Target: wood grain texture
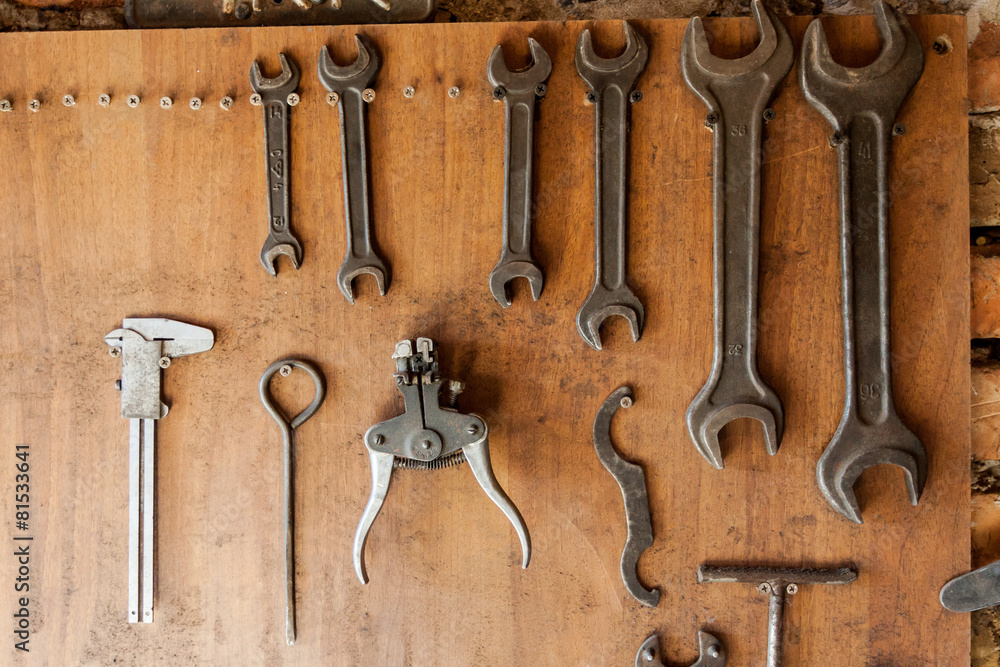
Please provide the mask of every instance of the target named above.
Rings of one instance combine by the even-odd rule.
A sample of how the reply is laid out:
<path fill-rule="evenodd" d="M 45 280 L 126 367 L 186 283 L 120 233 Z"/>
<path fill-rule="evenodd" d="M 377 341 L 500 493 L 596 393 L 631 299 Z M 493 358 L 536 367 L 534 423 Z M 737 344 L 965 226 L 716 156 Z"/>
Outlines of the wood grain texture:
<path fill-rule="evenodd" d="M 705 109 L 681 80 L 678 53 L 686 21 L 637 22 L 652 50 L 632 115 L 629 272 L 648 314 L 643 338 L 633 345 L 623 320 L 605 325 L 603 353 L 587 348 L 573 321 L 593 282 L 593 114 L 572 61 L 581 28 L 593 27 L 598 50 L 610 55 L 622 45 L 620 24 L 476 24 L 363 27 L 382 51 L 384 66 L 370 113 L 374 225 L 394 278 L 385 298 L 363 277 L 352 307 L 335 286 L 345 245 L 338 124 L 314 73 L 321 44 L 343 63 L 353 56 L 352 28 L 0 35 L 0 95 L 12 98 L 17 111 L 0 115 L 3 197 L 0 357 L 5 373 L 0 393 L 3 516 L 11 515 L 14 443 L 32 444 L 34 562 L 32 659 L 51 664 L 147 664 L 624 665 L 654 630 L 672 661 L 694 660 L 697 630 L 705 627 L 725 640 L 733 666 L 762 663 L 767 601 L 750 587 L 695 584 L 701 562 L 817 566 L 857 564 L 860 580 L 848 587 L 806 587 L 787 604 L 786 664 L 912 665 L 968 662 L 969 618 L 943 611 L 936 599 L 940 584 L 969 567 L 969 287 L 965 29 L 962 17 L 914 18 L 927 54 L 926 72 L 900 116 L 909 131 L 894 142 L 891 236 L 895 397 L 901 417 L 924 441 L 931 457 L 928 484 L 918 508 L 906 503 L 901 472 L 881 468 L 865 473 L 857 489 L 867 523 L 856 527 L 831 510 L 817 490 L 814 465 L 839 422 L 843 398 L 836 167 L 826 122 L 804 102 L 793 72 L 779 89 L 766 138 L 761 247 L 760 368 L 787 408 L 781 451 L 769 458 L 757 423 L 737 422 L 724 430 L 725 471 L 711 469 L 688 440 L 683 413 L 707 376 L 711 357 L 711 136 L 703 124 Z M 369 586 L 357 584 L 350 563 L 352 537 L 370 488 L 363 431 L 403 408 L 391 378 L 393 343 L 420 334 L 439 341 L 444 374 L 468 383 L 459 405 L 490 422 L 494 469 L 532 531 L 533 562 L 522 572 L 516 535 L 464 466 L 432 474 L 399 471 L 368 542 Z M 112 383 L 120 369 L 102 340 L 126 316 L 166 316 L 210 327 L 218 339 L 213 351 L 177 361 L 164 374 L 171 411 L 158 428 L 156 623 L 143 627 L 126 625 L 127 430 Z M 488 275 L 499 255 L 502 197 L 503 109 L 492 101 L 484 66 L 494 43 L 504 43 L 512 66 L 524 58 L 529 34 L 541 42 L 556 64 L 536 127 L 536 253 L 547 275 L 539 303 L 517 284 L 512 308 L 503 312 L 489 294 Z M 248 65 L 257 56 L 273 76 L 279 50 L 293 54 L 304 73 L 292 124 L 293 227 L 305 245 L 304 267 L 269 278 L 257 260 L 266 231 L 261 111 L 249 104 Z M 298 644 L 288 649 L 283 640 L 280 434 L 257 397 L 257 381 L 269 362 L 293 354 L 315 360 L 329 379 L 327 404 L 298 432 L 297 523 Z M 646 466 L 656 542 L 639 562 L 642 580 L 663 590 L 660 608 L 647 610 L 627 596 L 617 570 L 626 529 L 620 494 L 592 451 L 591 422 L 604 397 L 623 382 L 635 386 L 637 405 L 616 417 L 611 435 L 625 456 Z M 825 23 L 836 57 L 855 66 L 874 58 L 879 42 L 870 17 L 841 17 Z M 756 34 L 751 20 L 709 20 L 720 55 L 749 52 Z M 287 406 L 308 403 L 308 380 L 294 375 L 279 387 Z M 938 57 L 929 46 L 936 35 L 949 34 L 955 51 Z M 12 614 L 13 593 L 0 596 L 0 617 Z M 807 20 L 788 22 L 798 45 Z M 229 113 L 216 104 L 226 93 L 238 99 Z M 101 91 L 115 95 L 110 109 L 95 105 Z M 135 111 L 123 103 L 130 92 L 145 98 Z M 169 112 L 155 106 L 162 94 L 178 102 Z M 24 107 L 36 95 L 46 104 L 36 115 Z M 185 106 L 194 94 L 207 100 L 197 113 Z M 66 91 L 79 98 L 73 109 L 57 102 Z"/>

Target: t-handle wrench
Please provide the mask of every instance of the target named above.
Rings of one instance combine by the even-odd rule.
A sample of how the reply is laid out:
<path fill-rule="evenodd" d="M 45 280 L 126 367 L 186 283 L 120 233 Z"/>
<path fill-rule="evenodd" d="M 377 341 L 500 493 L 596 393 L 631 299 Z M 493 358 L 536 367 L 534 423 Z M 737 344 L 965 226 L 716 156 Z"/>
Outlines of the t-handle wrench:
<path fill-rule="evenodd" d="M 319 79 L 327 90 L 336 95 L 340 121 L 347 247 L 346 255 L 337 275 L 338 286 L 350 303 L 354 303 L 353 280 L 364 272 L 374 277 L 381 295 L 385 296 L 390 279 L 389 268 L 374 248 L 370 211 L 369 170 L 367 150 L 366 93 L 378 75 L 380 67 L 380 55 L 373 43 L 362 35 L 355 35 L 359 55 L 352 64 L 342 67 L 335 65 L 326 46 L 321 49 L 318 66 Z M 373 98 L 370 91 L 367 98 Z"/>
<path fill-rule="evenodd" d="M 532 57 L 532 64 L 525 69 L 514 72 L 507 69 L 501 45 L 497 45 L 492 52 L 488 65 L 488 78 L 494 87 L 494 98 L 503 101 L 505 106 L 505 194 L 503 214 L 503 246 L 500 260 L 492 271 L 489 280 L 491 292 L 501 307 L 508 308 L 511 303 L 506 291 L 507 283 L 517 277 L 527 278 L 535 302 L 540 297 L 544 280 L 541 268 L 532 255 L 532 198 L 534 119 L 536 102 L 546 95 L 546 83 L 551 73 L 552 63 L 545 50 L 533 38 L 527 38 Z"/>
<path fill-rule="evenodd" d="M 289 186 L 290 164 L 289 129 L 289 109 L 298 101 L 290 96 L 297 90 L 300 79 L 300 71 L 293 61 L 282 52 L 279 57 L 283 73 L 276 78 L 270 79 L 262 77 L 257 59 L 252 64 L 249 77 L 252 89 L 260 96 L 264 117 L 264 130 L 266 157 L 265 161 L 268 191 L 268 235 L 260 254 L 261 263 L 272 276 L 276 276 L 275 262 L 279 254 L 287 256 L 296 270 L 300 268 L 303 254 L 301 244 L 290 228 L 290 193 Z"/>
<path fill-rule="evenodd" d="M 685 81 L 710 110 L 705 123 L 713 132 L 713 261 L 714 349 L 711 375 L 686 412 L 689 433 L 700 453 L 718 470 L 724 467 L 718 435 L 725 424 L 737 418 L 751 418 L 762 422 L 768 454 L 776 454 L 783 433 L 783 412 L 780 398 L 760 377 L 757 366 L 758 308 L 758 262 L 760 219 L 760 177 L 763 116 L 777 84 L 788 74 L 794 59 L 792 40 L 784 26 L 766 10 L 760 0 L 753 0 L 753 10 L 760 37 L 759 46 L 749 55 L 732 61 L 711 55 L 701 18 L 693 17 L 684 36 L 681 60 Z"/>
<path fill-rule="evenodd" d="M 590 31 L 584 30 L 577 43 L 575 61 L 578 72 L 591 89 L 586 98 L 595 106 L 595 280 L 592 290 L 577 314 L 577 328 L 584 340 L 596 350 L 601 350 L 600 326 L 609 316 L 620 315 L 628 321 L 634 342 L 639 340 L 644 326 L 644 307 L 627 284 L 626 252 L 629 104 L 641 100 L 641 93 L 632 89 L 647 63 L 648 48 L 644 40 L 628 23 L 623 21 L 626 43 L 625 52 L 613 59 L 599 58 L 594 51 Z"/>
<path fill-rule="evenodd" d="M 805 33 L 800 70 L 800 84 L 807 100 L 830 122 L 834 131 L 830 141 L 838 152 L 841 214 L 841 255 L 845 374 L 845 406 L 840 425 L 817 465 L 817 478 L 822 493 L 836 510 L 855 523 L 863 523 L 853 487 L 860 474 L 871 466 L 886 463 L 902 467 L 911 504 L 916 505 L 926 482 L 927 457 L 924 445 L 903 423 L 895 411 L 892 394 L 891 365 L 888 235 L 888 168 L 890 135 L 902 132 L 902 127 L 893 125 L 899 108 L 924 71 L 922 43 L 908 22 L 880 0 L 874 6 L 875 19 L 883 41 L 881 53 L 871 65 L 856 69 L 843 67 L 832 60 L 821 22 L 814 19 Z"/>

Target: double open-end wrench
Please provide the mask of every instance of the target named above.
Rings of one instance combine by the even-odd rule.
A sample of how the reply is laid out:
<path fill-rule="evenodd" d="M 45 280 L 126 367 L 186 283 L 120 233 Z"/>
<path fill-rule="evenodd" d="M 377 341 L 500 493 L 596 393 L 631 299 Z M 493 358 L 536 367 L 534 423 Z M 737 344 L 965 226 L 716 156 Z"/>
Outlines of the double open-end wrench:
<path fill-rule="evenodd" d="M 321 49 L 318 66 L 318 76 L 325 88 L 335 95 L 340 121 L 347 247 L 346 255 L 337 275 L 338 286 L 350 303 L 354 304 L 353 279 L 366 272 L 374 277 L 381 295 L 385 295 L 390 281 L 390 269 L 376 251 L 371 223 L 367 139 L 366 104 L 375 94 L 370 88 L 379 73 L 380 55 L 373 43 L 362 35 L 355 35 L 359 55 L 352 64 L 342 67 L 335 64 L 326 46 Z"/>
<path fill-rule="evenodd" d="M 642 467 L 626 460 L 615 450 L 610 437 L 611 421 L 619 407 L 629 408 L 635 403 L 631 387 L 621 386 L 605 399 L 595 418 L 593 429 L 594 448 L 601 463 L 615 479 L 621 490 L 625 506 L 627 536 L 620 563 L 621 576 L 628 592 L 641 603 L 655 607 L 661 598 L 658 589 L 646 589 L 638 579 L 637 567 L 639 558 L 643 552 L 653 544 L 653 538 L 645 476 Z"/>
<path fill-rule="evenodd" d="M 534 126 L 535 105 L 546 93 L 546 83 L 552 71 L 552 61 L 539 43 L 529 37 L 528 42 L 532 57 L 532 65 L 518 72 L 507 69 L 501 45 L 495 46 L 488 63 L 488 79 L 494 87 L 494 99 L 503 101 L 505 106 L 505 165 L 503 224 L 503 246 L 500 260 L 490 274 L 489 283 L 492 294 L 502 307 L 507 308 L 511 303 L 506 291 L 507 283 L 518 276 L 527 279 L 534 301 L 539 299 L 543 286 L 543 272 L 531 253 Z"/>
<path fill-rule="evenodd" d="M 699 631 L 698 635 L 699 643 L 699 659 L 689 667 L 725 667 L 727 658 L 725 649 L 720 641 L 713 635 L 707 632 Z M 665 667 L 660 649 L 660 643 L 658 635 L 654 634 L 644 641 L 636 655 L 635 667 Z"/>
<path fill-rule="evenodd" d="M 214 335 L 209 329 L 173 320 L 158 318 L 126 318 L 121 327 L 104 336 L 112 355 L 122 359 L 121 378 L 115 383 L 121 394 L 121 417 L 129 419 L 129 511 L 128 554 L 128 622 L 152 623 L 153 619 L 154 595 L 154 567 L 155 445 L 156 421 L 166 416 L 169 410 L 161 396 L 162 370 L 170 366 L 171 359 L 210 350 L 214 344 Z"/>
<path fill-rule="evenodd" d="M 713 261 L 714 349 L 711 376 L 690 405 L 686 414 L 689 432 L 699 452 L 718 470 L 724 467 L 718 435 L 725 424 L 737 418 L 753 418 L 762 423 L 768 454 L 776 454 L 783 433 L 783 410 L 779 397 L 759 376 L 756 353 L 758 332 L 758 268 L 762 131 L 765 109 L 777 85 L 788 74 L 794 59 L 792 41 L 785 27 L 758 0 L 753 0 L 753 10 L 761 41 L 751 54 L 732 61 L 711 55 L 701 18 L 692 18 L 683 40 L 681 63 L 686 83 L 709 108 L 706 124 L 713 132 Z"/>
<path fill-rule="evenodd" d="M 590 87 L 587 98 L 595 108 L 595 280 L 593 288 L 577 314 L 577 327 L 584 340 L 596 350 L 601 350 L 600 325 L 610 316 L 619 315 L 628 321 L 634 342 L 639 340 L 644 326 L 644 307 L 627 284 L 626 250 L 629 111 L 631 103 L 639 101 L 642 94 L 632 89 L 647 63 L 648 48 L 644 40 L 628 22 L 622 22 L 627 44 L 624 53 L 613 59 L 599 58 L 594 51 L 590 31 L 584 30 L 577 43 L 575 62 L 579 74 Z"/>
<path fill-rule="evenodd" d="M 889 202 L 888 173 L 890 137 L 904 130 L 893 122 L 900 107 L 922 74 L 924 61 L 921 42 L 909 23 L 881 0 L 875 0 L 874 15 L 883 42 L 881 53 L 873 63 L 863 68 L 848 68 L 833 62 L 820 20 L 815 20 L 808 26 L 803 43 L 800 82 L 806 98 L 832 125 L 831 145 L 838 149 L 841 219 L 840 231 L 845 371 L 845 407 L 839 427 L 818 463 L 817 478 L 822 493 L 836 510 L 855 523 L 863 522 L 853 488 L 858 476 L 870 466 L 887 463 L 903 468 L 910 502 L 916 506 L 926 482 L 927 458 L 925 447 L 898 417 L 893 401 L 891 377 L 888 216 Z"/>
<path fill-rule="evenodd" d="M 264 131 L 266 158 L 265 162 L 268 191 L 268 235 L 260 254 L 261 263 L 272 276 L 276 276 L 275 263 L 278 255 L 287 255 L 295 269 L 300 269 L 303 253 L 301 244 L 291 230 L 290 221 L 290 196 L 289 181 L 290 171 L 289 112 L 296 100 L 290 97 L 297 89 L 300 79 L 300 70 L 293 61 L 282 52 L 279 57 L 283 73 L 276 78 L 270 79 L 262 77 L 259 64 L 256 59 L 251 66 L 249 78 L 251 87 L 260 98 L 264 116 Z"/>

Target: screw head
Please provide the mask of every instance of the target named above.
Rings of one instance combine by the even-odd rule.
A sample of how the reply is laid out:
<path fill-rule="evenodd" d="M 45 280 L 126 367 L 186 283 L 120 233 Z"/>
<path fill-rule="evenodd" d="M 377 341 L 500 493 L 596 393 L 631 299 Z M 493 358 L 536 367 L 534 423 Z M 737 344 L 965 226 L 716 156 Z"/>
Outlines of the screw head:
<path fill-rule="evenodd" d="M 300 100 L 300 96 L 296 93 L 293 92 L 288 95 L 286 100 L 288 105 L 293 107 L 299 104 Z"/>
<path fill-rule="evenodd" d="M 6 99 L 2 99 L 4 100 L 0 100 L 0 112 L 12 112 L 12 105 L 10 101 Z"/>
<path fill-rule="evenodd" d="M 547 93 L 547 85 L 543 83 L 537 85 L 535 89 L 535 93 L 536 97 L 541 98 L 545 97 Z"/>
<path fill-rule="evenodd" d="M 250 101 L 251 105 L 256 106 L 260 106 L 262 103 L 262 99 L 259 93 L 255 93 L 250 96 Z"/>
<path fill-rule="evenodd" d="M 419 444 L 420 448 L 426 451 L 431 449 L 433 445 L 431 441 L 424 439 L 426 440 L 421 440 Z"/>
<path fill-rule="evenodd" d="M 222 109 L 227 111 L 231 109 L 234 102 L 232 98 L 228 96 L 225 96 L 221 98 L 219 105 Z"/>
<path fill-rule="evenodd" d="M 720 651 L 718 646 L 713 644 L 707 650 L 707 654 L 712 658 L 718 658 L 720 655 Z"/>
<path fill-rule="evenodd" d="M 41 105 L 40 101 L 36 99 L 33 99 L 28 102 L 28 109 L 33 112 L 39 111 Z"/>
<path fill-rule="evenodd" d="M 506 91 L 504 87 L 498 86 L 493 89 L 493 98 L 498 101 L 503 100 L 506 95 Z"/>
<path fill-rule="evenodd" d="M 135 108 L 139 106 L 141 102 L 140 96 L 136 95 L 129 95 L 126 101 L 127 105 L 131 108 Z"/>
<path fill-rule="evenodd" d="M 117 347 L 110 347 L 109 349 L 109 353 L 111 357 L 119 357 L 121 354 L 121 348 Z"/>
<path fill-rule="evenodd" d="M 165 109 L 171 109 L 173 102 L 171 98 L 166 95 L 159 100 L 159 104 L 160 108 Z"/>
<path fill-rule="evenodd" d="M 906 133 L 906 128 L 905 124 L 901 123 L 896 123 L 893 127 L 892 131 L 893 135 L 898 136 Z"/>
<path fill-rule="evenodd" d="M 454 98 L 452 99 L 459 97 L 460 93 L 460 88 L 456 86 L 449 87 L 448 93 L 449 97 Z"/>
<path fill-rule="evenodd" d="M 202 106 L 202 100 L 197 97 L 192 97 L 189 102 L 189 107 L 193 110 L 199 110 Z"/>
<path fill-rule="evenodd" d="M 798 593 L 798 588 L 797 584 L 793 583 L 789 583 L 786 587 L 786 592 L 791 595 Z"/>
<path fill-rule="evenodd" d="M 74 96 L 69 94 L 65 94 L 62 99 L 62 103 L 67 107 L 71 107 L 74 106 L 76 102 Z"/>
<path fill-rule="evenodd" d="M 285 364 L 280 367 L 279 371 L 280 375 L 284 377 L 288 377 L 291 373 L 292 369 L 291 365 Z"/>
<path fill-rule="evenodd" d="M 242 2 L 236 6 L 235 11 L 235 15 L 237 19 L 241 20 L 245 20 L 249 18 L 252 12 L 250 4 L 246 2 Z"/>
<path fill-rule="evenodd" d="M 846 139 L 843 133 L 839 130 L 836 130 L 831 136 L 829 140 L 831 147 L 834 147 L 844 143 Z"/>
<path fill-rule="evenodd" d="M 370 103 L 374 101 L 376 94 L 374 90 L 370 88 L 366 88 L 362 93 L 362 98 L 365 102 Z"/>
<path fill-rule="evenodd" d="M 947 35 L 940 35 L 932 42 L 932 50 L 939 55 L 946 55 L 954 48 L 950 39 Z"/>
<path fill-rule="evenodd" d="M 594 104 L 597 102 L 598 98 L 597 94 L 593 91 L 588 91 L 585 95 L 585 99 L 586 103 L 590 104 Z"/>
<path fill-rule="evenodd" d="M 332 106 L 336 106 L 339 102 L 340 98 L 339 93 L 331 91 L 327 93 L 326 98 L 327 103 Z"/>
<path fill-rule="evenodd" d="M 413 98 L 415 94 L 415 90 L 413 86 L 406 86 L 403 90 L 404 97 L 409 98 Z"/>
<path fill-rule="evenodd" d="M 165 369 L 169 367 L 171 363 L 170 357 L 164 356 L 159 359 L 158 363 L 161 368 Z"/>
<path fill-rule="evenodd" d="M 106 94 L 100 94 L 98 98 L 98 104 L 103 107 L 109 106 L 111 101 L 110 95 Z"/>
<path fill-rule="evenodd" d="M 719 119 L 718 116 L 715 112 L 711 112 L 706 116 L 705 123 L 706 127 L 712 127 L 717 124 Z"/>
<path fill-rule="evenodd" d="M 629 97 L 630 102 L 635 103 L 639 102 L 643 99 L 643 95 L 641 91 L 636 90 L 631 93 Z"/>
<path fill-rule="evenodd" d="M 628 396 L 623 396 L 620 401 L 621 408 L 629 408 L 633 405 L 634 401 L 632 397 Z"/>
<path fill-rule="evenodd" d="M 771 585 L 767 582 L 761 582 L 757 587 L 758 591 L 763 594 L 771 594 Z"/>
<path fill-rule="evenodd" d="M 766 108 L 763 113 L 763 117 L 764 121 L 769 122 L 775 119 L 776 115 L 775 111 L 770 108 Z"/>
<path fill-rule="evenodd" d="M 650 648 L 648 648 L 643 651 L 643 656 L 642 654 L 643 659 L 647 662 L 652 662 L 655 658 L 655 652 Z"/>
<path fill-rule="evenodd" d="M 373 442 L 376 446 L 380 446 L 384 443 L 385 439 L 383 435 L 381 434 L 376 434 L 373 438 Z"/>
<path fill-rule="evenodd" d="M 467 434 L 471 435 L 475 435 L 479 432 L 479 428 L 477 424 L 472 424 L 467 427 L 466 432 Z"/>

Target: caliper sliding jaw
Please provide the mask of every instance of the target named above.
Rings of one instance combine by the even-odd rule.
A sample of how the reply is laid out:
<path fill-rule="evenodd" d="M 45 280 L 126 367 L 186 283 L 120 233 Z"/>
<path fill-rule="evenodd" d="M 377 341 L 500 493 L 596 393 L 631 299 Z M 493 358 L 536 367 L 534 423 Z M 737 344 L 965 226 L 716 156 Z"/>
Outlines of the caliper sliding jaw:
<path fill-rule="evenodd" d="M 362 585 L 368 582 L 364 559 L 364 549 L 370 527 L 385 501 L 393 468 L 433 470 L 449 467 L 468 461 L 474 475 L 486 494 L 510 520 L 521 542 L 524 569 L 528 566 L 530 555 L 530 537 L 522 516 L 495 479 L 490 460 L 487 423 L 477 415 L 458 412 L 453 406 L 464 385 L 458 382 L 442 380 L 438 372 L 437 352 L 434 341 L 428 338 L 418 338 L 414 341 L 404 340 L 397 344 L 393 356 L 396 363 L 395 382 L 404 398 L 405 410 L 403 414 L 372 426 L 365 434 L 364 443 L 369 452 L 372 474 L 372 492 L 356 532 L 353 550 L 354 569 Z M 448 406 L 440 406 L 440 392 L 447 383 Z"/>

